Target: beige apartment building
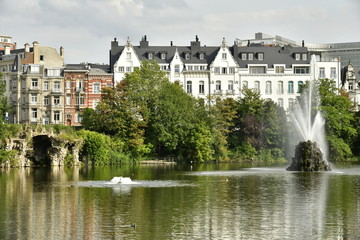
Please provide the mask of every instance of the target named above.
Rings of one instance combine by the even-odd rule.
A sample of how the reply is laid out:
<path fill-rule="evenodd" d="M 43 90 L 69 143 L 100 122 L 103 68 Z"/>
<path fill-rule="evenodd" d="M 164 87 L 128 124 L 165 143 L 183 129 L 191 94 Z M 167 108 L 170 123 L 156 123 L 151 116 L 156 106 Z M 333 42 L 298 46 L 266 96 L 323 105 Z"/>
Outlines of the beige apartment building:
<path fill-rule="evenodd" d="M 59 52 L 52 47 L 40 46 L 38 42 L 34 41 L 32 46 L 25 44 L 23 49 L 6 49 L 0 52 L 0 70 L 3 74 L 4 79 L 7 85 L 6 94 L 9 98 L 11 109 L 8 114 L 8 122 L 12 123 L 51 124 L 65 124 L 64 109 L 64 79 L 63 75 L 64 63 L 64 49 L 61 47 Z"/>

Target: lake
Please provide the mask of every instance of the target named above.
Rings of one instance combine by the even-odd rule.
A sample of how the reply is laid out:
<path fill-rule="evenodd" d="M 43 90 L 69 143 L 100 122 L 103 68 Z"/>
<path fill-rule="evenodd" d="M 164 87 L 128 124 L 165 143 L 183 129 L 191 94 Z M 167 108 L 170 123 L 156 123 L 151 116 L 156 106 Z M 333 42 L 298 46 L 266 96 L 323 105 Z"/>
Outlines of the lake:
<path fill-rule="evenodd" d="M 206 164 L 193 166 L 167 165 L 135 165 L 100 167 L 66 168 L 42 168 L 0 169 L 0 239 L 55 239 L 88 239 L 221 239 L 357 239 L 360 235 L 360 166 L 333 166 L 333 171 L 314 173 L 289 172 L 285 170 L 286 166 L 276 167 L 262 167 L 240 164 Z M 110 180 L 116 176 L 131 177 L 131 184 L 111 184 Z"/>

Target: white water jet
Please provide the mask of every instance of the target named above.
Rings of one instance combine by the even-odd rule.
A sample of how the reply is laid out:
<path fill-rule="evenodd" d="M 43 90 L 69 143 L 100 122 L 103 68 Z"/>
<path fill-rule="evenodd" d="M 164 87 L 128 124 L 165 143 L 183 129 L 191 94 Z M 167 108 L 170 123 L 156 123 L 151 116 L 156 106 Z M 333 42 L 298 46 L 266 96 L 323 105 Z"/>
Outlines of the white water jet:
<path fill-rule="evenodd" d="M 317 143 L 323 155 L 324 160 L 327 161 L 328 159 L 328 147 L 326 139 L 325 130 L 325 120 L 320 111 L 319 110 L 320 99 L 318 90 L 313 81 L 309 81 L 309 87 L 305 89 L 301 96 L 298 99 L 293 107 L 290 111 L 291 120 L 297 133 L 295 138 L 297 142 L 302 141 L 311 141 Z"/>
<path fill-rule="evenodd" d="M 131 184 L 132 182 L 131 178 L 129 177 L 113 177 L 110 181 L 111 183 L 116 184 Z"/>

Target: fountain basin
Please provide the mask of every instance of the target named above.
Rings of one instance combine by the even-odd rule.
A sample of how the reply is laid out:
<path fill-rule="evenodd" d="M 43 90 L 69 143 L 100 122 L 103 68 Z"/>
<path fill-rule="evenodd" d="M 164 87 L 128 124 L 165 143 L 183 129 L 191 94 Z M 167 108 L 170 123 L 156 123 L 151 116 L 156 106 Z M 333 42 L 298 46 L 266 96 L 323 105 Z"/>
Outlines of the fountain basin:
<path fill-rule="evenodd" d="M 289 171 L 302 171 L 306 172 L 323 171 L 331 171 L 331 164 L 330 164 L 323 158 L 323 154 L 317 144 L 318 143 L 308 140 L 310 141 L 304 141 L 299 143 L 296 147 L 295 152 L 295 156 L 292 160 L 292 161 L 291 165 L 286 169 Z"/>

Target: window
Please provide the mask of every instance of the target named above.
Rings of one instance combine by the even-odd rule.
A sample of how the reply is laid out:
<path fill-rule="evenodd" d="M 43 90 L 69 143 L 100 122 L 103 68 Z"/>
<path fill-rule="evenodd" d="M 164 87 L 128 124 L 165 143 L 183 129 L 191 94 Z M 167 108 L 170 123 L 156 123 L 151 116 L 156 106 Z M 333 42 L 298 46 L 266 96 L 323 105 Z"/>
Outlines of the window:
<path fill-rule="evenodd" d="M 215 67 L 214 70 L 215 75 L 216 74 L 220 74 L 220 67 Z"/>
<path fill-rule="evenodd" d="M 248 60 L 253 60 L 253 53 L 249 53 L 248 56 Z"/>
<path fill-rule="evenodd" d="M 231 94 L 235 93 L 234 92 L 234 82 L 231 80 L 229 80 L 228 83 L 228 88 L 227 92 Z"/>
<path fill-rule="evenodd" d="M 235 72 L 235 68 L 234 67 L 230 67 L 229 70 L 229 74 L 234 74 Z"/>
<path fill-rule="evenodd" d="M 190 53 L 185 53 L 185 59 L 188 60 L 190 59 Z"/>
<path fill-rule="evenodd" d="M 37 94 L 31 94 L 31 104 L 37 104 Z"/>
<path fill-rule="evenodd" d="M 293 81 L 289 81 L 288 84 L 288 92 L 289 94 L 293 94 L 294 92 L 294 82 Z"/>
<path fill-rule="evenodd" d="M 337 72 L 335 67 L 332 67 L 331 69 L 330 78 L 332 79 L 336 79 L 337 75 Z"/>
<path fill-rule="evenodd" d="M 83 84 L 82 80 L 78 80 L 80 81 L 76 81 L 76 91 L 79 91 L 77 92 L 82 91 L 83 91 Z"/>
<path fill-rule="evenodd" d="M 200 81 L 199 84 L 199 94 L 204 94 L 205 90 L 204 92 L 204 84 L 205 86 L 204 81 Z"/>
<path fill-rule="evenodd" d="M 189 94 L 193 93 L 192 92 L 192 81 L 187 81 L 186 92 Z"/>
<path fill-rule="evenodd" d="M 319 78 L 325 78 L 325 68 L 321 67 L 320 69 L 319 67 Z"/>
<path fill-rule="evenodd" d="M 300 59 L 300 53 L 296 53 L 295 56 L 296 61 L 299 61 Z"/>
<path fill-rule="evenodd" d="M 75 113 L 75 122 L 77 123 L 81 123 L 83 118 L 82 117 L 81 113 Z"/>
<path fill-rule="evenodd" d="M 52 77 L 59 77 L 60 75 L 60 69 L 47 69 L 47 76 Z"/>
<path fill-rule="evenodd" d="M 259 81 L 255 81 L 254 84 L 254 91 L 258 93 L 260 93 L 260 82 Z"/>
<path fill-rule="evenodd" d="M 306 61 L 307 59 L 307 53 L 303 53 L 302 56 L 302 60 Z"/>
<path fill-rule="evenodd" d="M 294 105 L 294 99 L 293 98 L 289 98 L 288 103 L 289 101 L 289 107 L 293 107 Z"/>
<path fill-rule="evenodd" d="M 175 65 L 175 70 L 174 68 L 175 74 L 179 74 L 180 72 L 180 65 Z"/>
<path fill-rule="evenodd" d="M 160 66 L 162 71 L 166 71 L 167 70 L 167 66 L 166 65 L 162 65 Z"/>
<path fill-rule="evenodd" d="M 266 81 L 266 87 L 265 94 L 272 94 L 272 85 L 271 81 Z"/>
<path fill-rule="evenodd" d="M 31 109 L 31 121 L 34 121 L 32 122 L 37 121 L 37 117 L 38 113 L 37 115 L 37 110 L 38 109 L 35 108 Z"/>
<path fill-rule="evenodd" d="M 93 102 L 93 109 L 97 109 L 96 108 L 100 101 L 100 99 L 94 99 Z"/>
<path fill-rule="evenodd" d="M 278 105 L 279 107 L 283 107 L 283 100 L 284 99 L 280 98 L 278 100 Z"/>
<path fill-rule="evenodd" d="M 71 82 L 70 81 L 66 81 L 66 88 L 69 89 L 71 88 Z"/>
<path fill-rule="evenodd" d="M 222 69 L 222 74 L 227 74 L 227 69 L 228 68 L 224 67 Z"/>
<path fill-rule="evenodd" d="M 200 70 L 202 71 L 206 70 L 206 66 L 199 66 Z"/>
<path fill-rule="evenodd" d="M 119 73 L 120 72 L 124 72 L 124 70 L 125 70 L 123 66 L 119 67 L 118 68 Z"/>
<path fill-rule="evenodd" d="M 227 59 L 227 53 L 222 53 L 222 59 L 225 60 Z"/>
<path fill-rule="evenodd" d="M 84 96 L 77 96 L 76 99 L 76 105 L 84 105 Z"/>
<path fill-rule="evenodd" d="M 126 67 L 126 72 L 132 72 L 132 68 L 133 67 L 130 66 Z"/>
<path fill-rule="evenodd" d="M 194 66 L 194 70 L 197 71 L 199 70 L 199 66 Z"/>
<path fill-rule="evenodd" d="M 277 93 L 279 94 L 283 94 L 284 92 L 283 85 L 283 81 L 278 81 L 278 86 Z"/>
<path fill-rule="evenodd" d="M 258 53 L 258 60 L 262 61 L 264 57 L 263 53 Z"/>
<path fill-rule="evenodd" d="M 66 105 L 71 105 L 71 96 L 70 95 L 66 95 Z"/>
<path fill-rule="evenodd" d="M 40 61 L 44 61 L 44 55 L 40 55 Z"/>
<path fill-rule="evenodd" d="M 218 80 L 216 82 L 216 91 L 219 91 L 220 93 L 221 89 L 221 82 L 222 81 Z"/>
<path fill-rule="evenodd" d="M 243 81 L 242 85 L 243 89 L 246 88 L 248 88 L 248 81 Z"/>
<path fill-rule="evenodd" d="M 353 90 L 353 84 L 354 83 L 350 82 L 348 84 L 348 90 L 351 91 Z"/>
<path fill-rule="evenodd" d="M 200 60 L 203 60 L 204 58 L 204 53 L 200 53 L 199 56 Z"/>
<path fill-rule="evenodd" d="M 126 58 L 129 59 L 131 59 L 131 52 L 127 52 L 126 54 Z"/>
<path fill-rule="evenodd" d="M 31 85 L 31 89 L 33 89 L 37 90 L 38 88 L 38 79 L 32 79 Z"/>
<path fill-rule="evenodd" d="M 276 66 L 275 68 L 275 72 L 279 74 L 283 74 L 284 72 L 284 66 Z"/>
<path fill-rule="evenodd" d="M 57 106 L 60 104 L 60 97 L 59 96 L 55 96 L 53 100 L 54 105 Z"/>
<path fill-rule="evenodd" d="M 308 74 L 309 72 L 309 67 L 304 66 L 300 66 L 298 67 L 294 67 L 294 73 L 297 74 Z"/>
<path fill-rule="evenodd" d="M 241 56 L 242 61 L 243 60 L 247 60 L 247 54 L 246 53 L 242 53 Z"/>
<path fill-rule="evenodd" d="M 298 81 L 298 88 L 297 93 L 301 93 L 302 91 L 302 87 L 303 89 L 304 85 L 303 81 Z"/>
<path fill-rule="evenodd" d="M 61 82 L 58 81 L 54 82 L 54 92 L 60 92 L 61 91 L 60 88 L 60 83 Z"/>
<path fill-rule="evenodd" d="M 30 72 L 33 73 L 39 73 L 40 71 L 40 66 L 36 65 L 31 65 L 30 68 Z"/>
<path fill-rule="evenodd" d="M 188 67 L 187 65 L 187 70 L 190 71 L 194 70 L 193 69 L 193 66 L 189 65 Z"/>
<path fill-rule="evenodd" d="M 49 104 L 49 97 L 47 96 L 45 96 L 43 100 L 44 100 L 44 106 L 48 106 Z"/>
<path fill-rule="evenodd" d="M 60 111 L 54 111 L 54 121 L 55 123 L 59 123 L 60 119 Z"/>
<path fill-rule="evenodd" d="M 161 53 L 161 59 L 164 60 L 165 60 L 166 56 L 166 53 Z"/>
<path fill-rule="evenodd" d="M 262 74 L 266 73 L 266 67 L 264 66 L 253 66 L 249 67 L 249 70 L 250 74 Z"/>
<path fill-rule="evenodd" d="M 151 59 L 149 60 L 153 59 L 153 53 L 148 53 L 148 59 Z"/>
<path fill-rule="evenodd" d="M 100 83 L 94 83 L 93 88 L 93 93 L 95 94 L 99 94 L 101 91 L 101 87 Z"/>

